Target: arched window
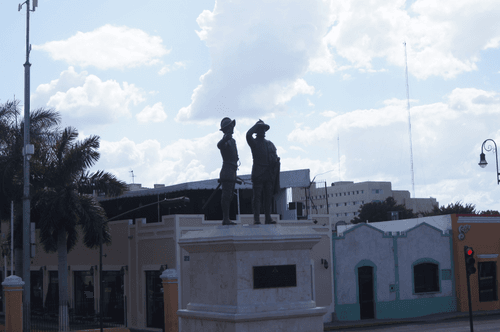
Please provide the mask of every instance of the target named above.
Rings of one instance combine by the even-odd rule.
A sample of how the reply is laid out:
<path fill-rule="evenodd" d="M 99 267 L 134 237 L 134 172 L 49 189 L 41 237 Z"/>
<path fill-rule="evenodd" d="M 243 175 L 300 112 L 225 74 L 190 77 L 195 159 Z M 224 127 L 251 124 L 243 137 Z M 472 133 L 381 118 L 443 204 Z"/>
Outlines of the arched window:
<path fill-rule="evenodd" d="M 414 287 L 415 293 L 438 292 L 439 290 L 439 274 L 438 265 L 433 263 L 422 263 L 414 266 Z"/>

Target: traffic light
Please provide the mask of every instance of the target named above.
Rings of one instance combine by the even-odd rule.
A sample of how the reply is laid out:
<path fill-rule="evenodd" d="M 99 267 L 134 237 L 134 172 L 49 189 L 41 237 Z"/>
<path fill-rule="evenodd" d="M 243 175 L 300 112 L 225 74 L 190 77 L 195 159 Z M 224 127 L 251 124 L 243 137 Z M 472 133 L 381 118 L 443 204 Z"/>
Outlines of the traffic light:
<path fill-rule="evenodd" d="M 474 256 L 474 251 L 472 247 L 465 246 L 464 249 L 465 258 L 466 266 L 466 270 L 468 275 L 470 275 L 476 273 L 475 260 L 473 256 Z"/>

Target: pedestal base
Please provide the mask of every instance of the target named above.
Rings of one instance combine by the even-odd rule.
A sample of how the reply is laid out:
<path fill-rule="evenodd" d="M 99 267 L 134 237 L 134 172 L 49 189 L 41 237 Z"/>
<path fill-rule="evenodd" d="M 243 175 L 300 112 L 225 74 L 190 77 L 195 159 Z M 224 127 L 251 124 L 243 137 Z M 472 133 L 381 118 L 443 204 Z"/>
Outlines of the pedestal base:
<path fill-rule="evenodd" d="M 231 314 L 223 313 L 186 310 L 179 310 L 178 314 L 181 320 L 182 331 L 226 332 L 251 332 L 258 331 L 265 332 L 269 331 L 284 332 L 320 332 L 324 331 L 323 316 L 328 310 L 322 307 L 316 307 L 308 309 L 264 312 L 260 313 Z"/>
<path fill-rule="evenodd" d="M 186 309 L 178 310 L 182 332 L 269 332 L 323 332 L 323 316 L 328 312 L 326 308 L 316 306 L 313 296 L 312 266 L 310 260 L 310 250 L 322 237 L 312 230 L 302 227 L 285 227 L 278 225 L 253 225 L 248 227 L 234 226 L 222 226 L 201 231 L 188 232 L 178 241 L 181 247 L 190 253 L 189 287 L 189 301 Z"/>

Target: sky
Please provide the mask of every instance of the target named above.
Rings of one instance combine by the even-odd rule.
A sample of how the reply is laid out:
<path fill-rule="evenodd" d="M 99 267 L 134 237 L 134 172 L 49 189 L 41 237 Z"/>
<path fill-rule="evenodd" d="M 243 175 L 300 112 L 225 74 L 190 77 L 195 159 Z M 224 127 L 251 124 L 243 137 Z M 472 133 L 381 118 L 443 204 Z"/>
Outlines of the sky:
<path fill-rule="evenodd" d="M 483 140 L 492 139 L 500 144 L 500 24 L 500 7 L 496 0 L 374 0 L 370 1 L 222 0 L 65 1 L 39 0 L 36 11 L 30 13 L 31 108 L 48 107 L 59 111 L 62 116 L 61 128 L 69 126 L 77 128 L 81 139 L 97 134 L 101 140 L 101 158 L 92 169 L 111 172 L 127 183 L 139 183 L 147 187 L 218 178 L 222 160 L 216 145 L 221 138 L 220 123 L 225 116 L 236 120 L 235 137 L 241 164 L 237 174 L 250 174 L 252 162 L 251 152 L 245 140 L 246 131 L 260 118 L 271 126 L 266 137 L 277 146 L 282 170 L 310 169 L 312 178 L 330 183 L 338 181 L 391 181 L 393 190 L 410 190 L 412 197 L 435 197 L 441 206 L 458 201 L 475 204 L 478 210 L 500 210 L 500 187 L 497 183 L 494 150 L 485 151 L 488 166 L 483 169 L 478 166 Z M 23 106 L 26 39 L 26 3 L 18 12 L 18 2 L 0 1 L 0 103 L 17 98 Z M 408 69 L 409 105 L 408 109 L 405 63 Z"/>

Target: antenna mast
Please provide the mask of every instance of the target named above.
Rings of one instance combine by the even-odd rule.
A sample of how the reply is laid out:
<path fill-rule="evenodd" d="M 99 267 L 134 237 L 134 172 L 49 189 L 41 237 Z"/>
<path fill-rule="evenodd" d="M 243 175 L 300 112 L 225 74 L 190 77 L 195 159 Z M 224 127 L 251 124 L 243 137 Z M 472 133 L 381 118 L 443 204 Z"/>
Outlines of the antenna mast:
<path fill-rule="evenodd" d="M 341 181 L 341 176 L 340 161 L 340 149 L 339 134 L 338 135 L 338 140 L 337 138 L 338 144 L 338 156 L 339 172 L 339 181 Z"/>
<path fill-rule="evenodd" d="M 415 190 L 414 175 L 413 158 L 412 143 L 411 124 L 410 105 L 409 94 L 408 73 L 407 57 L 406 46 L 406 42 L 404 42 L 405 56 L 405 65 L 406 87 L 407 106 L 408 114 L 409 135 L 410 151 L 410 160 L 411 170 L 412 186 L 412 190 L 413 198 L 415 198 Z"/>
<path fill-rule="evenodd" d="M 134 180 L 135 177 L 132 169 L 131 171 L 128 171 L 131 173 L 132 181 L 133 185 L 135 183 Z"/>

